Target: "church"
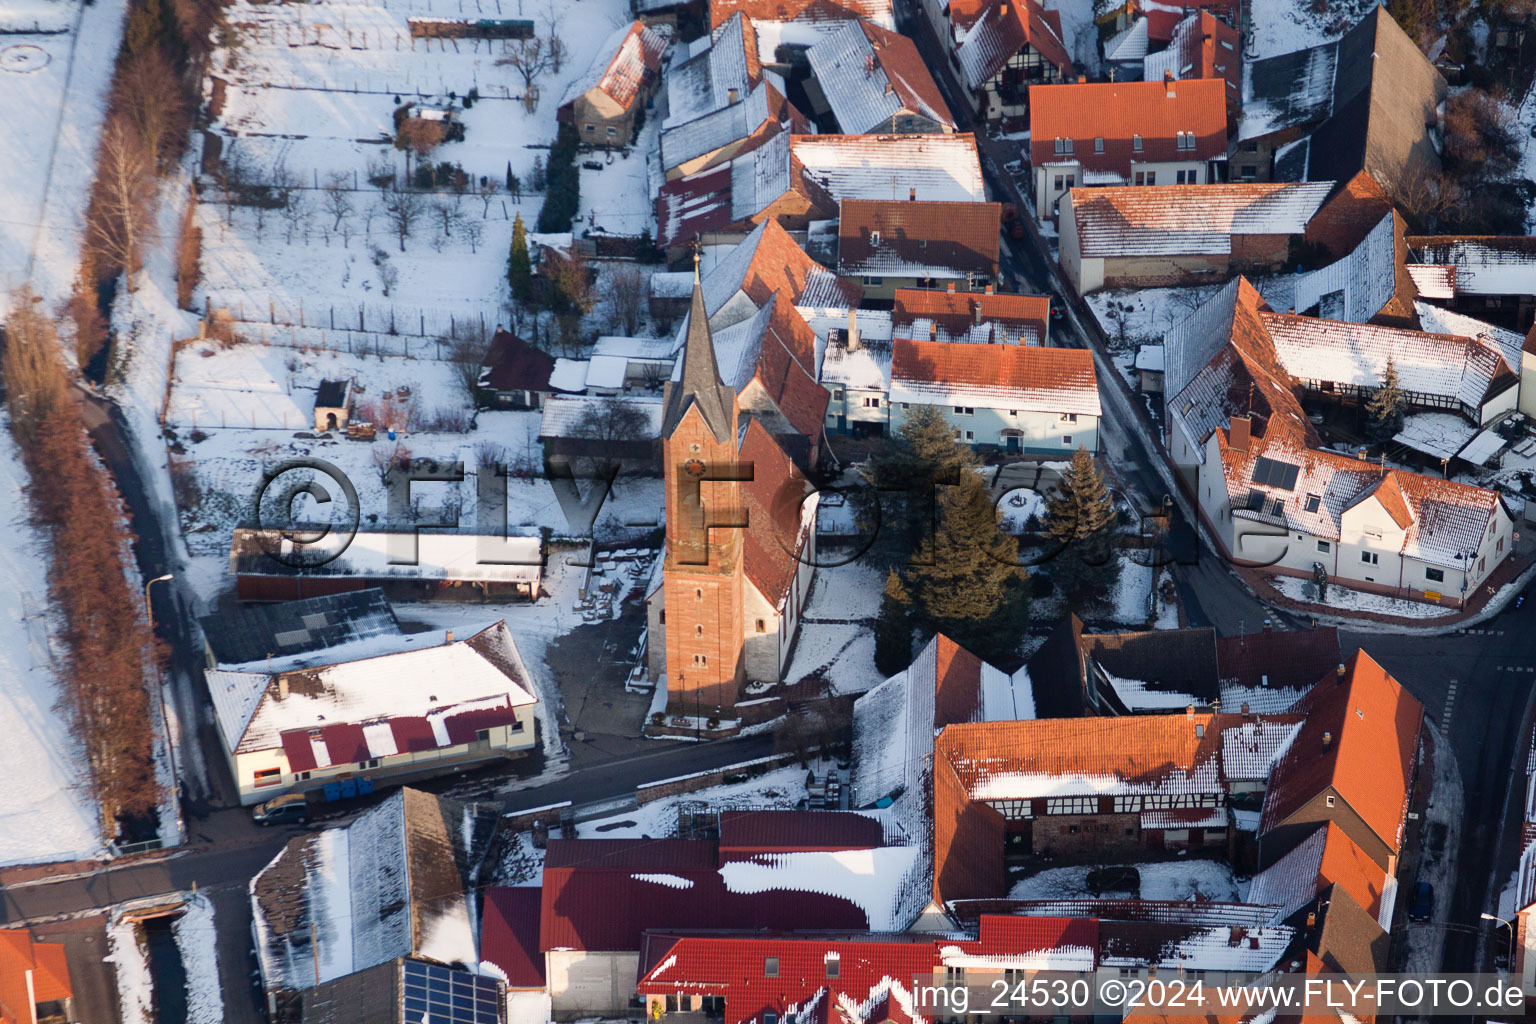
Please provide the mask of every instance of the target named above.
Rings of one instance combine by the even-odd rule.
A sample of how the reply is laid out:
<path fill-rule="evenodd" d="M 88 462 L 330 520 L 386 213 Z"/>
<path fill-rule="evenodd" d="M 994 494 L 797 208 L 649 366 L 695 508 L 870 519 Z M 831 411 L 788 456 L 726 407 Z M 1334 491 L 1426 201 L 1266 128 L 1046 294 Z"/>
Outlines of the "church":
<path fill-rule="evenodd" d="M 788 430 L 782 416 L 764 415 L 753 402 L 745 409 L 737 390 L 722 379 L 696 262 L 694 282 L 679 368 L 665 387 L 663 404 L 662 451 L 665 488 L 666 541 L 660 582 L 648 594 L 649 640 L 648 668 L 653 679 L 666 678 L 668 714 L 731 719 L 748 683 L 781 683 L 814 574 L 816 497 L 791 454 L 806 439 Z M 732 349 L 729 354 L 745 363 L 754 353 Z"/>

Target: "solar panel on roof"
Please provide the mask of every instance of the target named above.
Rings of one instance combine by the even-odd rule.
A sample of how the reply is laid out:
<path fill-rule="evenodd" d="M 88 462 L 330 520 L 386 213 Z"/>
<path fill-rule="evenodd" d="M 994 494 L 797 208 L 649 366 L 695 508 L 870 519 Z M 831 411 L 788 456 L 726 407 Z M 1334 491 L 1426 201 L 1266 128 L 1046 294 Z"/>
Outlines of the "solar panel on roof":
<path fill-rule="evenodd" d="M 1300 470 L 1298 466 L 1273 460 L 1266 457 L 1260 457 L 1255 460 L 1252 477 L 1252 482 L 1265 486 L 1271 486 L 1286 490 L 1293 490 Z"/>
<path fill-rule="evenodd" d="M 407 959 L 403 964 L 401 1024 L 502 1024 L 502 988 L 497 979 L 477 976 L 464 971 Z"/>

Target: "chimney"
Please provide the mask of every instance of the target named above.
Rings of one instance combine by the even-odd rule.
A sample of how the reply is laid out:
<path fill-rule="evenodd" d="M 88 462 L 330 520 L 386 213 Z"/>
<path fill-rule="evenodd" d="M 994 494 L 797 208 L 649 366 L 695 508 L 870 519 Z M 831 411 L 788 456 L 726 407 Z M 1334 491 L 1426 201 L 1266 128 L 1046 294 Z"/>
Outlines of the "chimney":
<path fill-rule="evenodd" d="M 1240 707 L 1241 716 L 1248 717 L 1250 714 L 1250 706 L 1247 702 L 1243 702 Z"/>
<path fill-rule="evenodd" d="M 279 700 L 286 698 L 289 694 L 289 684 L 286 674 L 278 674 L 276 681 L 276 695 Z"/>
<path fill-rule="evenodd" d="M 1245 452 L 1249 449 L 1251 434 L 1251 418 L 1246 416 L 1231 416 L 1229 423 L 1229 446 L 1233 451 Z"/>
<path fill-rule="evenodd" d="M 1331 732 L 1324 732 L 1322 739 L 1322 747 L 1326 752 L 1331 746 L 1333 738 Z"/>
<path fill-rule="evenodd" d="M 1272 621 L 1268 618 L 1264 618 L 1262 628 L 1264 632 L 1269 632 L 1272 628 Z"/>
<path fill-rule="evenodd" d="M 846 332 L 846 350 L 850 352 L 859 350 L 861 344 L 856 319 L 856 307 L 850 306 L 848 310 L 848 320 Z"/>
<path fill-rule="evenodd" d="M 972 298 L 970 304 L 973 324 L 979 326 L 982 322 L 982 307 L 979 300 Z"/>
<path fill-rule="evenodd" d="M 1342 684 L 1346 677 L 1347 671 L 1346 666 L 1341 663 L 1336 667 L 1336 684 Z"/>
<path fill-rule="evenodd" d="M 984 293 L 987 295 L 992 295 L 994 292 L 994 287 L 991 283 L 985 286 Z"/>
<path fill-rule="evenodd" d="M 950 281 L 947 286 L 947 293 L 951 294 L 955 293 L 956 289 L 955 283 L 954 281 Z"/>
<path fill-rule="evenodd" d="M 445 645 L 454 643 L 454 634 L 452 629 L 445 630 L 445 637 L 444 641 Z"/>
<path fill-rule="evenodd" d="M 1357 452 L 1357 459 L 1360 461 L 1368 461 L 1368 453 L 1366 448 L 1360 448 Z"/>
<path fill-rule="evenodd" d="M 1164 77 L 1165 94 L 1166 98 L 1176 98 L 1176 93 L 1174 82 L 1174 77 L 1171 70 L 1165 70 Z"/>
<path fill-rule="evenodd" d="M 728 90 L 728 105 L 735 105 L 739 99 L 739 89 L 736 87 L 730 87 Z"/>
<path fill-rule="evenodd" d="M 1008 7 L 1008 2 L 1004 2 L 999 5 L 999 13 L 1000 17 L 1005 17 L 1009 14 Z"/>
<path fill-rule="evenodd" d="M 1193 718 L 1195 713 L 1195 707 L 1193 703 L 1186 706 L 1186 718 Z"/>
<path fill-rule="evenodd" d="M 929 340 L 937 340 L 937 332 L 938 326 L 937 321 L 931 320 L 929 323 Z"/>
<path fill-rule="evenodd" d="M 885 95 L 889 95 L 893 93 L 894 89 L 892 83 L 888 80 L 887 80 L 884 87 L 884 91 Z"/>
<path fill-rule="evenodd" d="M 914 186 L 909 189 L 909 201 L 916 201 L 916 190 Z"/>

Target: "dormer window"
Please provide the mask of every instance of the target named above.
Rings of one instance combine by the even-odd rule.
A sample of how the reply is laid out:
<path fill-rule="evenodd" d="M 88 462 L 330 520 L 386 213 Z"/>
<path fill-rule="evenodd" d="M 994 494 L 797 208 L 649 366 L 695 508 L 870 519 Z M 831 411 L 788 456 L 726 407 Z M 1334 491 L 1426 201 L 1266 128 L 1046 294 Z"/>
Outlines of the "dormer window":
<path fill-rule="evenodd" d="M 1094 150 L 1095 154 L 1100 154 L 1104 153 L 1104 141 L 1103 137 L 1096 137 L 1094 140 Z"/>
<path fill-rule="evenodd" d="M 1178 131 L 1176 141 L 1176 149 L 1184 151 L 1193 151 L 1196 147 L 1195 136 L 1193 132 L 1189 131 Z"/>
<path fill-rule="evenodd" d="M 880 243 L 880 232 L 877 230 L 871 231 L 870 238 L 870 244 L 875 247 L 878 247 Z"/>
<path fill-rule="evenodd" d="M 1142 136 L 1139 134 L 1134 134 L 1132 138 L 1132 144 L 1133 152 L 1138 153 L 1142 153 L 1144 148 Z"/>
<path fill-rule="evenodd" d="M 1074 151 L 1072 138 L 1067 138 L 1057 137 L 1054 141 L 1054 151 L 1056 155 L 1071 155 Z"/>

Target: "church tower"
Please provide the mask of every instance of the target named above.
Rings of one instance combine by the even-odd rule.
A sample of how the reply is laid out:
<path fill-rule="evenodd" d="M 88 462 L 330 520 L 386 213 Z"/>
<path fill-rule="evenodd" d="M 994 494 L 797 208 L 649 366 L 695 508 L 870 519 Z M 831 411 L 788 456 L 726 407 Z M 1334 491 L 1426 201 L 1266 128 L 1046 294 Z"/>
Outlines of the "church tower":
<path fill-rule="evenodd" d="M 738 698 L 743 675 L 743 517 L 737 457 L 739 411 L 736 392 L 720 378 L 700 284 L 697 252 L 694 283 L 683 351 L 681 380 L 666 384 L 662 436 L 665 489 L 667 548 L 663 574 L 668 711 L 673 714 L 727 717 Z"/>

